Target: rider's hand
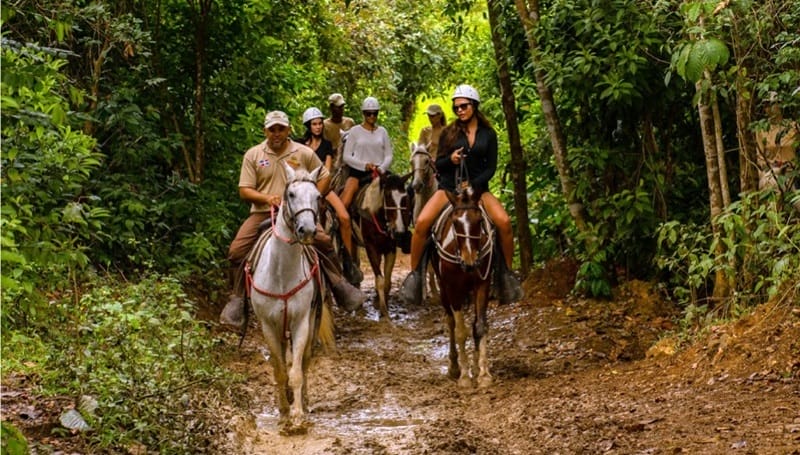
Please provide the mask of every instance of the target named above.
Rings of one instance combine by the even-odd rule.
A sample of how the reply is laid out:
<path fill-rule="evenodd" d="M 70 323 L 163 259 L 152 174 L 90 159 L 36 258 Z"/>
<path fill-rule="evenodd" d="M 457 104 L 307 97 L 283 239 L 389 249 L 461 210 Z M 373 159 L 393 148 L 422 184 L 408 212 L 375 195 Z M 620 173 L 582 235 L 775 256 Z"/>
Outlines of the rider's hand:
<path fill-rule="evenodd" d="M 462 159 L 462 155 L 463 147 L 456 149 L 451 155 L 451 161 L 455 164 L 460 164 L 460 163 Z"/>
<path fill-rule="evenodd" d="M 277 195 L 269 194 L 267 196 L 266 194 L 267 202 L 267 203 L 273 206 L 277 207 L 281 205 L 281 196 Z"/>

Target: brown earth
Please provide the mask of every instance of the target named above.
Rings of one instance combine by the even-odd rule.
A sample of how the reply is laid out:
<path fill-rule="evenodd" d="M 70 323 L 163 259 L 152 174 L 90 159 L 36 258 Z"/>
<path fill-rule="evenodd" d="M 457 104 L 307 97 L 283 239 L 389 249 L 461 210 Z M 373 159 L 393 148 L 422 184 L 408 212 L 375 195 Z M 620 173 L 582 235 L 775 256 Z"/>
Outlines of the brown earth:
<path fill-rule="evenodd" d="M 485 389 L 461 389 L 447 375 L 447 341 L 441 308 L 435 303 L 407 309 L 390 299 L 391 324 L 378 320 L 377 312 L 369 303 L 352 315 L 336 310 L 337 350 L 317 356 L 308 377 L 311 427 L 305 435 L 279 436 L 271 372 L 257 327 L 253 322 L 242 348 L 234 354 L 228 367 L 247 376 L 243 389 L 248 403 L 239 408 L 227 406 L 216 411 L 230 420 L 229 433 L 220 436 L 228 454 L 550 454 L 597 453 L 630 454 L 700 453 L 705 454 L 800 454 L 800 306 L 766 304 L 735 323 L 713 326 L 693 344 L 686 345 L 674 335 L 677 312 L 649 283 L 634 281 L 622 285 L 608 302 L 569 297 L 576 266 L 566 261 L 550 263 L 527 279 L 525 301 L 513 305 L 490 307 L 489 355 L 495 384 Z M 11 418 L 27 435 L 37 434 L 16 416 L 25 399 L 36 400 L 30 391 L 15 391 L 17 407 L 9 408 L 6 396 L 3 419 Z M 393 279 L 396 289 L 408 266 L 401 257 Z M 39 425 L 47 423 L 46 407 L 40 402 L 27 405 L 40 410 Z M 69 447 L 54 436 L 48 439 L 49 447 Z M 233 349 L 239 338 L 228 333 L 222 337 Z"/>
<path fill-rule="evenodd" d="M 435 304 L 406 309 L 391 301 L 392 324 L 377 321 L 377 312 L 369 305 L 352 315 L 337 313 L 337 351 L 317 357 L 309 377 L 312 428 L 304 435 L 285 437 L 278 434 L 270 371 L 254 334 L 230 368 L 249 372 L 253 418 L 232 429 L 230 437 L 238 453 L 267 454 L 469 454 L 605 453 L 632 454 L 695 453 L 800 454 L 800 307 L 764 306 L 735 324 L 714 326 L 700 342 L 682 349 L 675 338 L 658 339 L 674 327 L 675 310 L 647 283 L 633 281 L 619 288 L 610 302 L 568 297 L 576 267 L 568 262 L 555 262 L 532 275 L 525 284 L 527 298 L 519 304 L 490 307 L 490 359 L 495 382 L 489 389 L 461 389 L 447 377 L 447 342 L 441 308 Z M 394 275 L 404 275 L 402 263 Z M 394 276 L 395 289 L 402 277 Z"/>

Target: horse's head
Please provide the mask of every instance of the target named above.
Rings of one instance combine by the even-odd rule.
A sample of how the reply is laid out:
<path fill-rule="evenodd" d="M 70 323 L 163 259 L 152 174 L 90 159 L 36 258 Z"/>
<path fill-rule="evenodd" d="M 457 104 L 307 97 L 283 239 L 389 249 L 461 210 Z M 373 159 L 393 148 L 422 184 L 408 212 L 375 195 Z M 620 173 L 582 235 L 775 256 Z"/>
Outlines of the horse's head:
<path fill-rule="evenodd" d="M 473 270 L 480 265 L 485 252 L 484 250 L 490 239 L 488 230 L 478 203 L 481 194 L 475 193 L 471 187 L 455 193 L 447 191 L 447 196 L 453 207 L 449 219 L 453 235 L 452 242 L 455 246 L 454 256 L 458 258 L 461 265 L 465 270 Z"/>
<path fill-rule="evenodd" d="M 308 245 L 314 241 L 318 219 L 318 213 L 321 195 L 316 186 L 316 181 L 323 166 L 319 167 L 310 173 L 302 169 L 296 170 L 284 162 L 288 182 L 283 195 L 282 216 L 297 241 Z"/>
<path fill-rule="evenodd" d="M 383 207 L 386 220 L 386 227 L 391 235 L 404 233 L 408 231 L 411 219 L 411 204 L 406 187 L 406 183 L 411 176 L 411 173 L 401 176 L 386 173 L 381 179 L 381 186 L 383 194 Z"/>
<path fill-rule="evenodd" d="M 412 166 L 412 170 L 413 178 L 411 186 L 415 192 L 420 192 L 431 180 L 435 172 L 435 167 L 433 158 L 425 145 L 423 144 L 412 143 L 410 159 Z"/>

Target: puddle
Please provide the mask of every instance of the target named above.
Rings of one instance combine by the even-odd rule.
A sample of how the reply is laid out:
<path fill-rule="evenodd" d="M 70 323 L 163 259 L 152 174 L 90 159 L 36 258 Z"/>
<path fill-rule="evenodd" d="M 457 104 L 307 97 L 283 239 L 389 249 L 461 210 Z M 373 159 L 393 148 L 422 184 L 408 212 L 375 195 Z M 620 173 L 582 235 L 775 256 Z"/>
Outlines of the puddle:
<path fill-rule="evenodd" d="M 354 435 L 390 433 L 394 435 L 408 431 L 409 436 L 413 435 L 412 429 L 429 421 L 428 417 L 423 415 L 417 410 L 413 410 L 397 404 L 395 398 L 391 396 L 386 396 L 387 402 L 378 407 L 367 409 L 354 410 L 350 412 L 342 413 L 312 410 L 307 417 L 313 422 L 314 432 L 319 434 L 332 433 L 339 435 L 344 435 L 349 433 Z M 272 432 L 278 432 L 278 413 L 276 408 L 271 407 L 256 416 L 256 424 L 258 428 Z"/>

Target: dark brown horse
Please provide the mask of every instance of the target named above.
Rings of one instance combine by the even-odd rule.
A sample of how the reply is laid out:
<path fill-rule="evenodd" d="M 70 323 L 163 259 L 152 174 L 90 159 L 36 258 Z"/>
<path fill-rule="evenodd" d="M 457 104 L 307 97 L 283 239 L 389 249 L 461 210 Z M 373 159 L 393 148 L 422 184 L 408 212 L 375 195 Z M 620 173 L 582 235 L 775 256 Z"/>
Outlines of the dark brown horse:
<path fill-rule="evenodd" d="M 487 355 L 488 331 L 487 311 L 491 278 L 494 230 L 478 204 L 480 196 L 468 188 L 456 194 L 448 192 L 448 197 L 452 205 L 444 211 L 434 227 L 433 233 L 436 249 L 432 262 L 439 282 L 441 301 L 445 311 L 450 340 L 448 376 L 457 380 L 460 387 L 472 387 L 472 379 L 465 344 L 469 331 L 466 326 L 464 312 L 471 305 L 475 314 L 472 330 L 475 351 L 473 355 L 472 374 L 480 387 L 489 386 L 492 382 Z"/>
<path fill-rule="evenodd" d="M 410 173 L 403 176 L 388 173 L 379 177 L 382 196 L 382 207 L 373 215 L 359 209 L 353 220 L 359 224 L 364 247 L 373 272 L 375 277 L 375 285 L 378 298 L 378 308 L 382 319 L 389 319 L 387 299 L 391 288 L 391 275 L 395 264 L 397 247 L 407 248 L 401 244 L 407 242 L 410 235 L 411 207 L 406 188 L 406 182 L 411 177 Z"/>

